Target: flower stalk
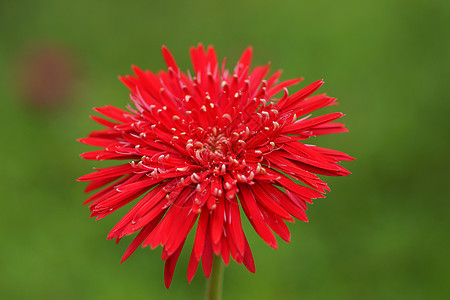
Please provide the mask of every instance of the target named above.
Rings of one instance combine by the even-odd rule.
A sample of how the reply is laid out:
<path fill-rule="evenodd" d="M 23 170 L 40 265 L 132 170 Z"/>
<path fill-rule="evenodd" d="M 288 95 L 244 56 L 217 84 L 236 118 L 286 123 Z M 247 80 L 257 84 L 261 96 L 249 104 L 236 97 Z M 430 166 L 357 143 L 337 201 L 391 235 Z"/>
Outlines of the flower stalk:
<path fill-rule="evenodd" d="M 215 255 L 213 259 L 213 265 L 211 274 L 207 282 L 206 293 L 205 300 L 221 300 L 222 298 L 223 277 L 224 271 L 224 264 L 220 256 Z"/>

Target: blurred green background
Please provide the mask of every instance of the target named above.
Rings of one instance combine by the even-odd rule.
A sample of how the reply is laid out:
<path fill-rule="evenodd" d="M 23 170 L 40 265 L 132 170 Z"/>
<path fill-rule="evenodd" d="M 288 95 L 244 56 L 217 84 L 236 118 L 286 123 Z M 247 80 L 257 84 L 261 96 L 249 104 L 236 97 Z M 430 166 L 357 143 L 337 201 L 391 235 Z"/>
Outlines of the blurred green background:
<path fill-rule="evenodd" d="M 76 178 L 108 163 L 84 161 L 77 154 L 91 149 L 74 141 L 100 127 L 89 119 L 93 107 L 108 104 L 124 107 L 129 103 L 128 90 L 117 79 L 118 75 L 130 74 L 132 64 L 155 71 L 165 67 L 160 52 L 161 45 L 167 45 L 183 70 L 190 69 L 188 49 L 199 42 L 215 45 L 219 57 L 226 57 L 231 69 L 246 46 L 254 46 L 254 66 L 272 62 L 273 70 L 284 69 L 282 80 L 302 76 L 306 79 L 300 86 L 324 77 L 326 83 L 320 90 L 340 99 L 340 106 L 329 109 L 345 112 L 349 133 L 322 137 L 313 143 L 347 152 L 358 160 L 344 165 L 354 173 L 348 178 L 327 178 L 332 190 L 325 199 L 316 200 L 309 210 L 310 222 L 290 224 L 292 242 L 287 244 L 280 240 L 279 250 L 273 250 L 250 230 L 246 231 L 254 254 L 257 271 L 252 275 L 242 266 L 232 262 L 225 272 L 224 299 L 450 299 L 449 222 L 449 106 L 448 101 L 450 72 L 449 55 L 450 2 L 446 1 L 355 0 L 277 1 L 232 0 L 228 1 L 72 1 L 43 0 L 39 1 L 0 1 L 0 124 L 2 140 L 0 149 L 2 177 L 0 185 L 1 204 L 0 215 L 0 299 L 198 299 L 203 297 L 205 282 L 200 270 L 190 285 L 185 278 L 190 249 L 182 252 L 170 290 L 164 288 L 160 250 L 138 249 L 126 263 L 120 265 L 120 259 L 131 238 L 127 238 L 117 245 L 105 237 L 124 211 L 97 222 L 89 218 L 88 208 L 82 205 L 84 184 L 76 182 Z"/>

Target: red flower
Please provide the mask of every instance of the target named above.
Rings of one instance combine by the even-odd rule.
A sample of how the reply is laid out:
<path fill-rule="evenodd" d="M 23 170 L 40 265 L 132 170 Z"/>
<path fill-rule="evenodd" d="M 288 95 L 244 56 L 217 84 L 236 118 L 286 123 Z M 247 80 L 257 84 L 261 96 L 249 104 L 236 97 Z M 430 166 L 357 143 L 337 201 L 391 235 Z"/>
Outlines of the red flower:
<path fill-rule="evenodd" d="M 188 234 L 197 221 L 195 239 L 187 273 L 189 282 L 193 278 L 200 260 L 206 277 L 210 276 L 213 255 L 221 255 L 226 265 L 230 256 L 238 263 L 243 263 L 251 273 L 255 271 L 253 257 L 241 225 L 241 209 L 262 239 L 273 248 L 278 248 L 274 232 L 286 241 L 290 242 L 290 233 L 284 221 L 293 222 L 295 218 L 306 221 L 306 203 L 312 203 L 311 199 L 321 198 L 329 187 L 316 175 L 345 176 L 350 173 L 336 163 L 353 159 L 344 153 L 307 144 L 301 142 L 313 136 L 347 131 L 342 123 L 330 123 L 341 117 L 343 113 L 333 113 L 311 118 L 310 112 L 333 104 L 336 99 L 322 94 L 311 96 L 324 82 L 319 80 L 289 96 L 286 87 L 299 83 L 301 78 L 277 83 L 282 72 L 277 71 L 266 80 L 270 65 L 256 67 L 250 73 L 251 48 L 246 49 L 232 73 L 225 69 L 225 59 L 220 66 L 213 46 L 206 50 L 200 45 L 190 50 L 194 71 L 193 75 L 180 71 L 170 52 L 164 46 L 161 50 L 169 70 L 156 74 L 133 67 L 136 76 L 121 77 L 122 82 L 131 90 L 131 98 L 135 108 L 129 107 L 127 111 L 111 106 L 105 106 L 94 110 L 114 121 L 95 116 L 91 117 L 107 128 L 92 133 L 79 141 L 102 149 L 81 154 L 82 158 L 96 160 L 123 159 L 127 163 L 101 169 L 81 177 L 79 181 L 91 181 L 85 192 L 103 188 L 86 200 L 92 212 L 91 216 L 99 220 L 134 200 L 134 205 L 111 231 L 107 238 L 116 240 L 139 231 L 122 258 L 123 263 L 138 246 L 163 247 L 162 258 L 165 262 L 165 285 L 169 287 L 176 263 Z M 280 99 L 273 98 L 280 92 L 284 93 Z"/>

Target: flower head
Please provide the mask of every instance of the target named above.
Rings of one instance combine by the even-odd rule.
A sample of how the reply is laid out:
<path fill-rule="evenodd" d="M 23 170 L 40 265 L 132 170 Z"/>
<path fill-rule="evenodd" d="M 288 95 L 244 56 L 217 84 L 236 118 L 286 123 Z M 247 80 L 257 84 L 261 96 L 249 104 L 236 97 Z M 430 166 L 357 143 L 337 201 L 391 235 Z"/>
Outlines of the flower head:
<path fill-rule="evenodd" d="M 225 60 L 219 65 L 213 46 L 205 50 L 201 44 L 190 51 L 194 74 L 181 72 L 170 52 L 163 46 L 162 53 L 169 71 L 161 71 L 156 74 L 133 67 L 135 75 L 119 78 L 131 91 L 131 97 L 134 107 L 129 106 L 127 111 L 111 106 L 94 109 L 111 120 L 95 116 L 91 118 L 107 128 L 92 133 L 79 141 L 102 149 L 81 154 L 84 159 L 100 160 L 121 159 L 126 163 L 111 167 L 103 168 L 79 178 L 80 181 L 91 181 L 87 187 L 86 192 L 102 188 L 86 200 L 94 217 L 100 219 L 135 200 L 133 206 L 109 233 L 108 238 L 119 240 L 124 236 L 139 232 L 123 256 L 122 261 L 126 260 L 138 246 L 163 247 L 162 258 L 165 262 L 165 286 L 170 286 L 175 266 L 188 234 L 197 222 L 194 244 L 187 272 L 189 282 L 193 278 L 200 260 L 206 277 L 210 276 L 213 256 L 219 254 L 227 265 L 230 257 L 254 273 L 255 267 L 251 251 L 241 225 L 241 219 L 244 213 L 259 236 L 273 248 L 278 248 L 274 232 L 289 243 L 291 235 L 284 221 L 293 222 L 294 217 L 307 222 L 305 212 L 312 199 L 323 197 L 328 187 L 316 174 L 335 176 L 349 175 L 348 171 L 336 163 L 353 159 L 344 153 L 303 143 L 307 139 L 313 136 L 347 131 L 342 123 L 330 123 L 341 117 L 343 113 L 332 113 L 315 117 L 308 115 L 313 111 L 334 104 L 336 99 L 322 94 L 311 96 L 324 82 L 320 79 L 289 96 L 287 87 L 299 83 L 301 78 L 278 83 L 281 72 L 276 72 L 266 79 L 269 72 L 269 65 L 250 68 L 252 48 L 245 50 L 232 73 L 225 68 Z M 281 91 L 283 96 L 275 98 Z"/>

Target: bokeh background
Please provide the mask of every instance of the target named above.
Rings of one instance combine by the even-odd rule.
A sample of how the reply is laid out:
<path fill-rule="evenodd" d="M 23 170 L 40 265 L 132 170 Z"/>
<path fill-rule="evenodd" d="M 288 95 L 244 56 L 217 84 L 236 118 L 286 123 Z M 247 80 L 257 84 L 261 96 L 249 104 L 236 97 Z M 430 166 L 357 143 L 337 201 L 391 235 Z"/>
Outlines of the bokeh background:
<path fill-rule="evenodd" d="M 108 163 L 84 161 L 77 155 L 90 149 L 75 140 L 100 127 L 88 118 L 92 107 L 108 104 L 125 107 L 129 101 L 127 88 L 118 81 L 117 76 L 131 73 L 131 64 L 155 71 L 165 67 L 159 50 L 162 44 L 168 45 L 183 70 L 191 68 L 187 49 L 199 42 L 216 46 L 219 57 L 226 56 L 230 69 L 248 44 L 254 47 L 254 66 L 272 62 L 273 70 L 284 69 L 282 80 L 302 76 L 306 79 L 299 87 L 324 77 L 326 83 L 320 90 L 339 98 L 340 106 L 330 109 L 344 112 L 350 132 L 316 139 L 313 143 L 347 152 L 358 159 L 344 165 L 354 173 L 348 178 L 328 178 L 332 190 L 325 199 L 316 200 L 309 210 L 310 223 L 291 223 L 292 241 L 289 245 L 280 240 L 279 250 L 272 250 L 250 230 L 246 230 L 256 261 L 257 274 L 251 274 L 242 266 L 232 262 L 225 272 L 224 299 L 450 299 L 449 214 L 450 208 L 449 181 L 449 55 L 450 1 L 355 0 L 277 1 L 230 0 L 226 1 L 97 1 L 19 0 L 0 2 L 0 128 L 1 132 L 0 229 L 0 299 L 198 299 L 203 297 L 205 280 L 199 271 L 190 285 L 185 278 L 190 249 L 182 253 L 171 288 L 166 290 L 163 283 L 163 263 L 160 259 L 160 250 L 138 249 L 126 263 L 120 265 L 120 259 L 131 238 L 125 239 L 118 245 L 105 239 L 107 234 L 124 211 L 97 222 L 89 218 L 88 208 L 82 205 L 84 184 L 74 181 L 80 176 Z"/>

